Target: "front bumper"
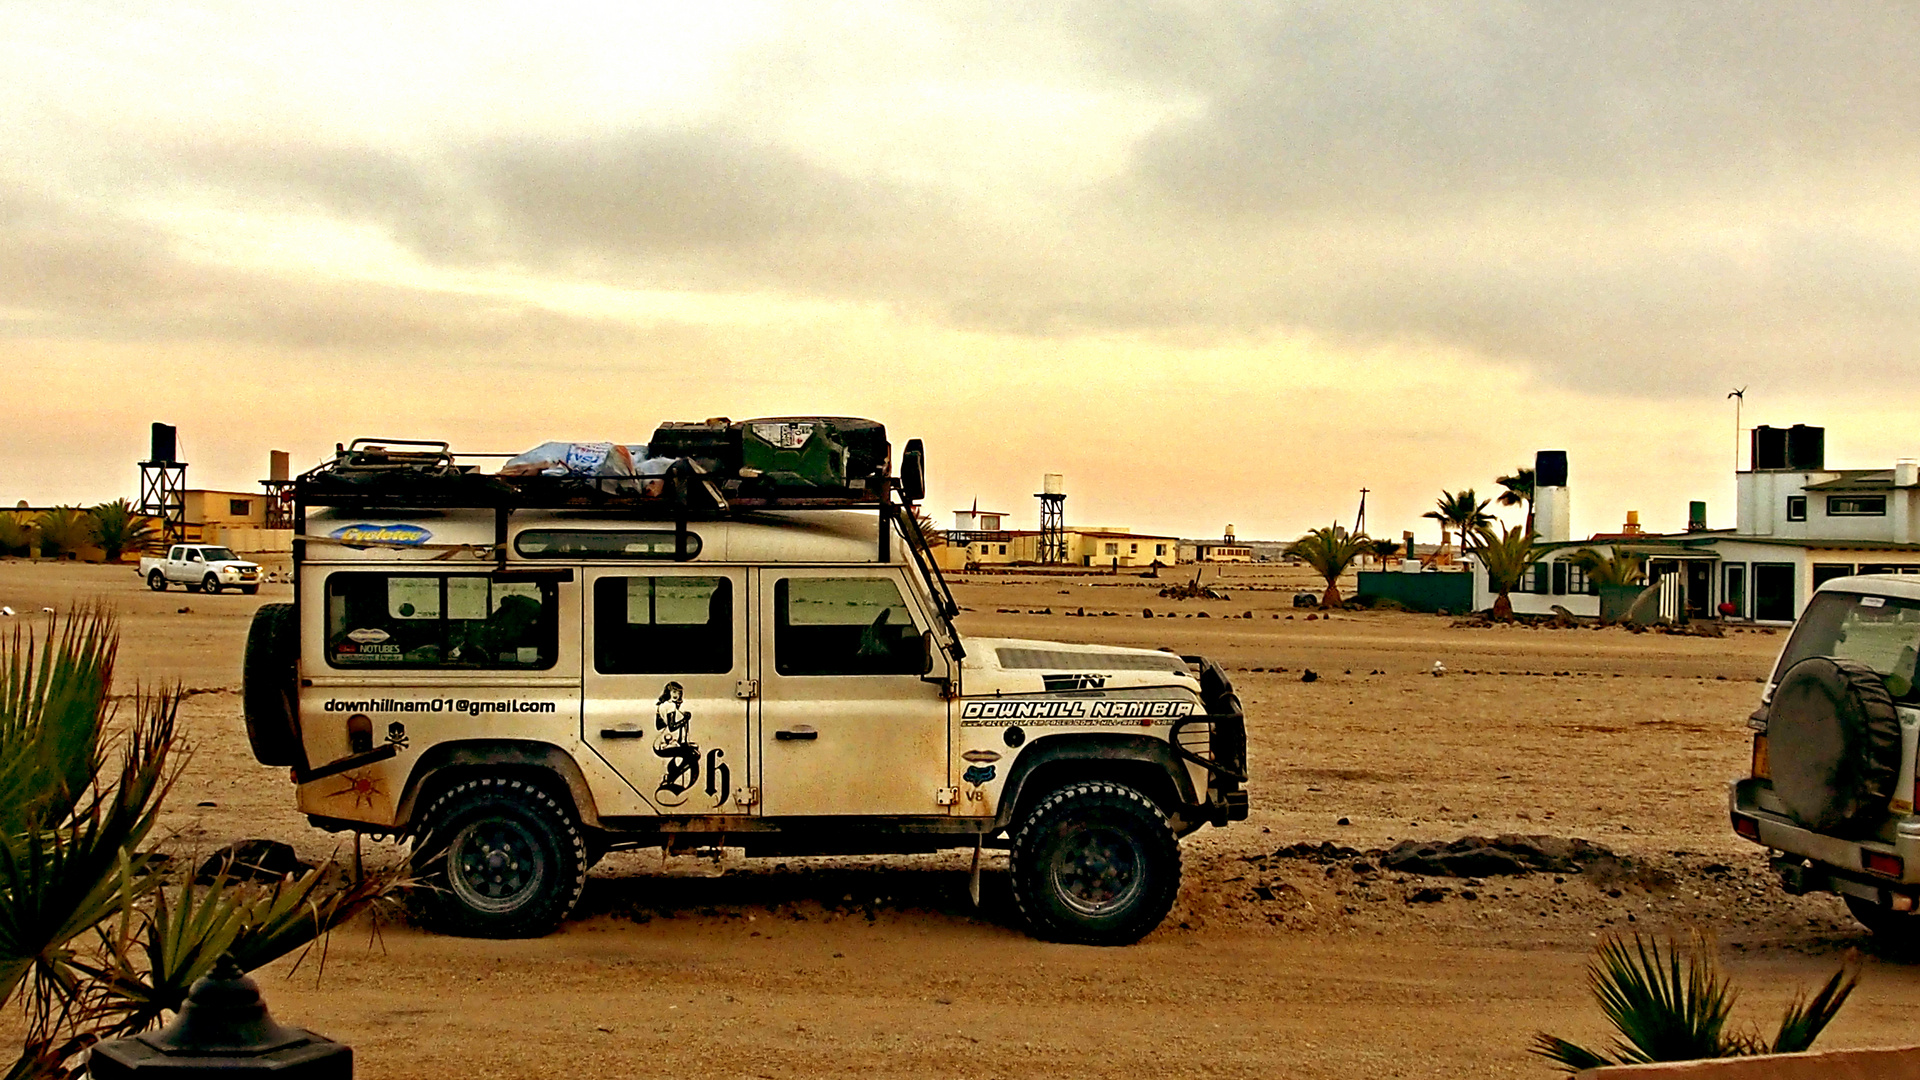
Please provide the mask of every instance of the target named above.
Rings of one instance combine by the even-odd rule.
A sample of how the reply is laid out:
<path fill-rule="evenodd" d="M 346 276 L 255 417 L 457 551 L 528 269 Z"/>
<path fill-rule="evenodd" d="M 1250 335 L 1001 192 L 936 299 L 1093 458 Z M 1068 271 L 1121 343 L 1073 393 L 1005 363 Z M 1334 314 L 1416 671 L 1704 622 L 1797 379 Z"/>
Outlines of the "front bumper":
<path fill-rule="evenodd" d="M 1896 826 L 1891 842 L 1884 839 L 1849 839 L 1816 832 L 1800 826 L 1783 812 L 1767 808 L 1771 793 L 1754 777 L 1733 782 L 1729 789 L 1729 814 L 1736 832 L 1749 840 L 1792 857 L 1789 864 L 1805 858 L 1815 864 L 1811 872 L 1794 872 L 1794 865 L 1782 869 L 1795 891 L 1835 891 L 1884 902 L 1886 892 L 1920 896 L 1920 818 L 1906 817 Z M 1867 855 L 1898 858 L 1903 871 L 1898 876 L 1868 870 Z"/>

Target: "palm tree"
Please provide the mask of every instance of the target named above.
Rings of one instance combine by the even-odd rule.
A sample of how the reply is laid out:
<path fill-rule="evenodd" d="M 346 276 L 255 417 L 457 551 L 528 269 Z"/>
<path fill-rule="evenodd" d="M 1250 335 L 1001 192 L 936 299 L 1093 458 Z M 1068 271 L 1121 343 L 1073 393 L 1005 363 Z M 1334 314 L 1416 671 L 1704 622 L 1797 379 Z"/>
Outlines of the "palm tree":
<path fill-rule="evenodd" d="M 80 548 L 91 541 L 91 521 L 87 512 L 71 506 L 59 506 L 40 514 L 37 523 L 44 555 L 77 555 Z"/>
<path fill-rule="evenodd" d="M 1642 938 L 1636 931 L 1630 944 L 1616 937 L 1602 943 L 1588 969 L 1588 982 L 1605 1015 L 1619 1034 L 1613 1048 L 1619 1061 L 1542 1031 L 1535 1034 L 1532 1052 L 1553 1060 L 1571 1072 L 1603 1066 L 1801 1052 L 1808 1050 L 1846 1001 L 1859 980 L 1859 961 L 1853 954 L 1810 1000 L 1800 996 L 1789 1006 L 1771 1042 L 1754 1031 L 1727 1031 L 1736 992 L 1713 960 L 1710 943 L 1697 933 L 1684 960 L 1678 941 Z"/>
<path fill-rule="evenodd" d="M 1644 556 L 1616 549 L 1605 555 L 1592 548 L 1582 548 L 1568 556 L 1568 561 L 1583 568 L 1591 585 L 1639 585 L 1644 579 Z"/>
<path fill-rule="evenodd" d="M 159 538 L 160 533 L 154 518 L 135 512 L 127 499 L 121 498 L 113 502 L 100 504 L 92 509 L 90 525 L 92 542 L 101 548 L 107 562 L 118 562 L 126 551 L 138 553 L 152 550 Z"/>
<path fill-rule="evenodd" d="M 224 955 L 249 971 L 302 947 L 391 889 L 391 879 L 360 878 L 345 886 L 321 885 L 338 875 L 330 866 L 265 886 L 220 877 L 207 888 L 169 882 L 166 859 L 148 842 L 177 769 L 169 767 L 179 692 L 137 693 L 128 700 L 132 720 L 118 719 L 110 687 L 119 638 L 111 615 L 96 609 L 49 621 L 43 637 L 21 628 L 0 641 L 0 1007 L 20 1006 L 23 1050 L 8 1078 L 65 1077 L 72 1058 L 102 1039 L 138 1033 L 180 1007 L 190 986 Z"/>
<path fill-rule="evenodd" d="M 1513 612 L 1509 594 L 1518 588 L 1529 568 L 1537 561 L 1538 553 L 1530 530 L 1519 526 L 1501 529 L 1483 525 L 1477 531 L 1476 555 L 1487 572 L 1489 589 L 1497 595 L 1490 613 L 1495 620 L 1512 620 Z"/>
<path fill-rule="evenodd" d="M 1446 545 L 1446 530 L 1452 528 L 1460 537 L 1463 551 L 1468 548 L 1470 539 L 1479 527 L 1492 524 L 1494 520 L 1485 510 L 1492 500 L 1477 499 L 1475 489 L 1468 488 L 1456 493 L 1443 490 L 1436 502 L 1436 509 L 1427 512 L 1422 516 L 1440 522 L 1443 530 L 1442 547 Z"/>
<path fill-rule="evenodd" d="M 1321 608 L 1337 607 L 1343 602 L 1335 583 L 1358 556 L 1368 539 L 1364 534 L 1351 534 L 1336 522 L 1325 528 L 1311 530 L 1289 545 L 1285 554 L 1299 558 L 1323 577 L 1328 586 L 1321 600 Z"/>
<path fill-rule="evenodd" d="M 0 555 L 13 554 L 25 554 L 34 544 L 34 523 L 32 518 L 25 514 L 12 511 L 0 512 Z"/>
<path fill-rule="evenodd" d="M 1526 525 L 1531 530 L 1534 526 L 1533 508 L 1535 481 L 1535 471 L 1532 467 L 1520 466 L 1511 474 L 1497 478 L 1495 482 L 1504 489 L 1497 499 L 1499 505 L 1510 507 L 1526 504 L 1527 512 Z"/>
<path fill-rule="evenodd" d="M 1388 539 L 1369 539 L 1365 545 L 1366 551 L 1377 559 L 1383 567 L 1387 561 L 1400 551 L 1400 542 Z"/>

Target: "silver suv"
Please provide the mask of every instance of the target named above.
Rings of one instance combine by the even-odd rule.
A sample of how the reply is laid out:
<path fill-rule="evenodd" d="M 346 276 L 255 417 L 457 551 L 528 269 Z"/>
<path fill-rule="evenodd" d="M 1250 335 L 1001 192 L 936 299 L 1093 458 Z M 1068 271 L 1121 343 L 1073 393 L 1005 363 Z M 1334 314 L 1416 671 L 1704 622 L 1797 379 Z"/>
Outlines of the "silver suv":
<path fill-rule="evenodd" d="M 1735 832 L 1774 851 L 1773 865 L 1788 893 L 1830 891 L 1840 894 L 1857 920 L 1896 947 L 1920 944 L 1920 817 L 1915 814 L 1915 752 L 1920 723 L 1920 687 L 1916 687 L 1916 659 L 1920 654 L 1920 577 L 1868 574 L 1824 583 L 1803 613 L 1777 661 L 1760 706 L 1748 720 L 1754 731 L 1751 775 L 1732 784 L 1729 807 Z"/>

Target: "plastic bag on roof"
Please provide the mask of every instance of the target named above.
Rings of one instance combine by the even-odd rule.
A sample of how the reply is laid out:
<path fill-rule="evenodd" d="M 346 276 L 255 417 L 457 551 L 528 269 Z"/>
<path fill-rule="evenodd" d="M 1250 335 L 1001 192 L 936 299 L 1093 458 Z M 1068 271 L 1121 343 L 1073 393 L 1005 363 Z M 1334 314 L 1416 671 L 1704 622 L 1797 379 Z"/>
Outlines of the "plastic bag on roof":
<path fill-rule="evenodd" d="M 629 477 L 637 475 L 633 457 L 627 446 L 610 442 L 546 442 L 511 459 L 500 468 L 501 476 L 532 476 Z"/>

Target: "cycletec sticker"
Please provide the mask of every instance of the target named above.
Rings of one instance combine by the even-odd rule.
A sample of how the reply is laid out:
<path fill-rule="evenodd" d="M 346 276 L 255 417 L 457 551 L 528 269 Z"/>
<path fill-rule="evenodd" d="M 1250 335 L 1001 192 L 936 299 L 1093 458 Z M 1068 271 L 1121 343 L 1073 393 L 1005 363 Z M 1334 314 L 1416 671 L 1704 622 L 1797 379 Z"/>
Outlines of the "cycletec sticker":
<path fill-rule="evenodd" d="M 421 526 L 410 524 L 383 524 L 362 523 L 343 526 L 332 531 L 327 536 L 349 546 L 359 544 L 387 546 L 391 545 L 414 546 L 424 544 L 433 537 L 431 531 Z"/>
<path fill-rule="evenodd" d="M 1068 700 L 1037 700 L 971 701 L 962 705 L 962 727 L 1000 726 L 1015 719 L 1036 726 L 1150 726 L 1157 720 L 1170 720 L 1192 715 L 1195 710 L 1195 702 L 1175 700 L 1072 699 Z"/>

